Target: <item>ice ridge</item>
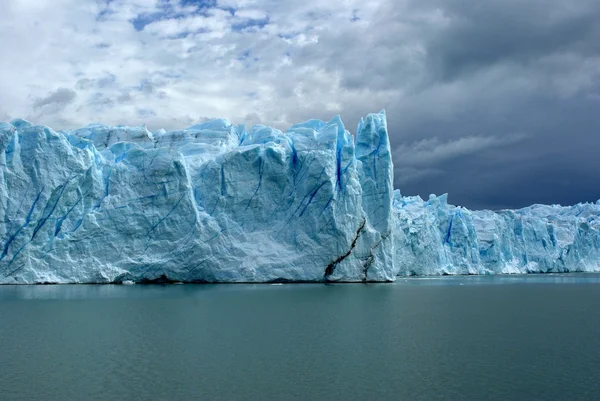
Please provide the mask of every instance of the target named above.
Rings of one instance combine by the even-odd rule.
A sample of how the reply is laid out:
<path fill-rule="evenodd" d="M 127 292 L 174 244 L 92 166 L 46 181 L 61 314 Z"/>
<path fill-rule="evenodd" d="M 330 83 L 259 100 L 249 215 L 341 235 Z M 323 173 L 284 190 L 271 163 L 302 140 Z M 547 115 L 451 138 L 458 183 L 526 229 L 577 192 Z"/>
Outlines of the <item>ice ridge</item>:
<path fill-rule="evenodd" d="M 537 205 L 514 211 L 473 211 L 449 205 L 445 195 L 424 201 L 418 197 L 403 197 L 393 189 L 393 167 L 385 111 L 361 118 L 354 139 L 337 116 L 330 121 L 311 120 L 291 126 L 286 132 L 260 125 L 248 129 L 221 119 L 197 124 L 183 130 L 151 132 L 144 127 L 92 125 L 72 131 L 58 131 L 19 120 L 0 124 L 0 284 L 147 282 L 330 282 L 392 281 L 403 275 L 470 274 L 581 271 L 600 271 L 600 202 L 566 207 Z"/>

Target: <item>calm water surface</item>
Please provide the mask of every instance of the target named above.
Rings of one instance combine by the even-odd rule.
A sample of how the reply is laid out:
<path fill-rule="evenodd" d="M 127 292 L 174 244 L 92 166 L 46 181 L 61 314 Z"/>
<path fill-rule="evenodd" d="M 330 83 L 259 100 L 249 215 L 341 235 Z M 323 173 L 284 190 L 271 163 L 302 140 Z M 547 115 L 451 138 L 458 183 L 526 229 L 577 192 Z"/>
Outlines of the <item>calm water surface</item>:
<path fill-rule="evenodd" d="M 442 399 L 537 399 L 600 400 L 600 275 L 581 275 L 410 279 L 391 284 L 365 285 L 206 285 L 136 286 L 90 285 L 42 286 L 0 286 L 0 399 L 64 400 L 69 399 L 213 399 L 242 400 L 331 399 L 356 400 L 381 399 L 431 400 Z"/>

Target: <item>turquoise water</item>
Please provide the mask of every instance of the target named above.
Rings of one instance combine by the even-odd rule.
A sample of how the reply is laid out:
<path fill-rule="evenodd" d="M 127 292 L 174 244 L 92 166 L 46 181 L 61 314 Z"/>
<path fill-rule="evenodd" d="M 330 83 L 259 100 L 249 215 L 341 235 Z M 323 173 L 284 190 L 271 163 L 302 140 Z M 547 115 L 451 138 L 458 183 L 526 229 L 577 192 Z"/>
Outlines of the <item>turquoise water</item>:
<path fill-rule="evenodd" d="M 570 399 L 600 399 L 600 276 L 580 274 L 495 277 L 458 277 L 427 279 L 402 279 L 393 284 L 354 285 L 342 284 L 116 286 L 110 285 L 0 286 L 0 399 L 34 399 L 53 400 L 76 399 L 226 399 L 230 400 L 381 399 L 431 400 L 442 399 Z"/>

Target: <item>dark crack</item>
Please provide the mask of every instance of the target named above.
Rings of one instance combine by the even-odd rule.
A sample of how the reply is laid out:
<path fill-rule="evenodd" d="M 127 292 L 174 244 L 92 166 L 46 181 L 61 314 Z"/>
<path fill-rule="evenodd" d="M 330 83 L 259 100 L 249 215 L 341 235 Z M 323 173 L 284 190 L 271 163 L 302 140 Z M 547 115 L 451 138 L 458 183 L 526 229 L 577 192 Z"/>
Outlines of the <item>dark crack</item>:
<path fill-rule="evenodd" d="M 363 265 L 363 274 L 364 276 L 362 281 L 365 282 L 367 281 L 368 271 L 371 266 L 373 263 L 375 258 L 374 253 L 375 249 L 388 237 L 389 233 L 386 234 L 381 236 L 379 240 L 377 241 L 370 247 L 369 254 Z"/>
<path fill-rule="evenodd" d="M 349 250 L 344 254 L 339 257 L 328 265 L 327 266 L 324 273 L 324 279 L 326 282 L 333 273 L 335 269 L 336 265 L 343 261 L 343 260 L 349 256 L 355 247 L 358 239 L 364 228 L 366 224 L 366 218 L 364 218 L 354 237 Z"/>

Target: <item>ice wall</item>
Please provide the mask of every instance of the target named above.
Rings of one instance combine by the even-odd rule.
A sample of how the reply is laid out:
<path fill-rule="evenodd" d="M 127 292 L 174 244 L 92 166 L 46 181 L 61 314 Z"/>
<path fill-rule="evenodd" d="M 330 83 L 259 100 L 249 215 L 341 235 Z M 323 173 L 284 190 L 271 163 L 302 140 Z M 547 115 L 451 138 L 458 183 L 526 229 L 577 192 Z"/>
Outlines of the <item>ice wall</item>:
<path fill-rule="evenodd" d="M 424 201 L 418 197 L 403 197 L 393 190 L 393 167 L 384 111 L 360 120 L 355 139 L 337 117 L 328 122 L 313 119 L 293 126 L 285 132 L 261 125 L 250 129 L 221 120 L 208 121 L 183 130 L 150 132 L 144 127 L 111 127 L 95 124 L 69 132 L 58 132 L 20 120 L 0 124 L 0 283 L 103 283 L 130 280 L 138 282 L 183 281 L 187 282 L 392 281 L 399 275 L 476 274 L 563 271 L 600 271 L 600 204 L 583 204 L 567 207 L 537 205 L 516 211 L 471 211 L 447 204 L 446 195 Z"/>
<path fill-rule="evenodd" d="M 146 128 L 110 127 L 96 124 L 70 132 L 59 132 L 21 120 L 0 125 L 0 283 L 157 281 L 220 282 L 329 281 L 394 280 L 391 234 L 392 167 L 384 113 L 368 115 L 358 132 L 357 145 L 338 117 L 328 122 L 313 120 L 293 126 L 286 132 L 258 125 L 249 130 L 218 119 L 179 131 L 150 133 Z"/>
<path fill-rule="evenodd" d="M 399 275 L 482 274 L 567 272 L 591 272 L 600 271 L 600 200 L 596 204 L 586 203 L 568 207 L 536 205 L 517 210 L 489 211 L 472 211 L 447 204 L 447 194 L 436 198 L 433 194 L 427 202 L 418 197 L 403 197 L 397 192 L 394 199 L 394 263 Z"/>

